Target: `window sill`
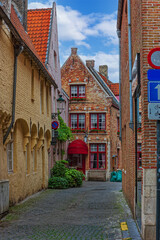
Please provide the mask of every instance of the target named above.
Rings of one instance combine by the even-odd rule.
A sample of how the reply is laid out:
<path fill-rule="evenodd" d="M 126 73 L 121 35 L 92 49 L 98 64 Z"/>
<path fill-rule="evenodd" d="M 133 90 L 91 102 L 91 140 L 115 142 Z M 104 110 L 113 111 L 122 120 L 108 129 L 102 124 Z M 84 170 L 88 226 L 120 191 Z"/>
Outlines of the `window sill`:
<path fill-rule="evenodd" d="M 106 135 L 107 131 L 105 130 L 98 130 L 94 129 L 96 130 L 90 130 L 89 133 L 97 133 L 95 134 L 99 133 L 97 134 L 102 133 L 104 134 L 105 133 Z"/>
<path fill-rule="evenodd" d="M 71 98 L 70 101 L 72 102 L 76 101 L 74 102 L 81 101 L 86 101 L 86 98 Z"/>
<path fill-rule="evenodd" d="M 72 133 L 85 133 L 87 131 L 85 130 L 72 130 Z"/>

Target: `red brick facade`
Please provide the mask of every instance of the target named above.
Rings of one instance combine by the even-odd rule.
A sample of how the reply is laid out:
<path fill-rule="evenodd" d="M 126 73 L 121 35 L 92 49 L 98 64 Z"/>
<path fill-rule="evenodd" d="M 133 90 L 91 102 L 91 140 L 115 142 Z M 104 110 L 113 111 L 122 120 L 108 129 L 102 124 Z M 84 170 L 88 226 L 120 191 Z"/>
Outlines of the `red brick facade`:
<path fill-rule="evenodd" d="M 77 114 L 79 119 L 79 115 L 85 115 L 85 126 L 82 130 L 78 129 L 74 130 L 75 139 L 79 139 L 84 140 L 85 133 L 88 132 L 88 137 L 87 141 L 88 149 L 88 154 L 85 158 L 85 172 L 89 179 L 94 179 L 104 179 L 109 178 L 109 174 L 113 169 L 113 160 L 117 159 L 117 152 L 119 155 L 119 165 L 115 165 L 115 169 L 121 167 L 120 162 L 120 146 L 119 139 L 117 133 L 117 119 L 119 115 L 118 101 L 117 101 L 115 96 L 113 97 L 109 95 L 102 85 L 96 78 L 97 77 L 93 75 L 97 73 L 91 71 L 94 66 L 94 61 L 87 61 L 87 68 L 77 54 L 77 49 L 72 47 L 72 52 L 70 56 L 62 67 L 61 70 L 62 82 L 62 86 L 65 91 L 70 97 L 69 107 L 69 111 L 70 127 L 71 125 L 71 116 Z M 91 144 L 104 144 L 105 148 L 105 164 L 99 168 L 98 166 L 93 169 L 91 162 L 91 156 L 89 152 L 91 151 Z M 91 124 L 91 114 L 95 114 L 94 116 L 102 117 L 98 115 L 104 114 L 105 118 L 105 125 L 103 128 L 96 131 L 96 129 L 92 129 Z M 74 90 L 79 94 L 77 98 L 71 97 L 71 90 L 72 86 L 78 87 L 78 90 Z M 84 86 L 85 90 L 84 96 L 82 97 L 79 86 Z M 101 81 L 104 82 L 101 77 Z M 117 164 L 116 160 L 114 164 Z M 106 84 L 104 85 L 108 88 Z"/>
<path fill-rule="evenodd" d="M 159 20 L 160 12 L 160 1 L 151 1 L 145 0 L 139 1 L 135 0 L 131 0 L 131 14 L 132 64 L 132 68 L 137 53 L 140 53 L 140 63 L 141 85 L 141 102 L 140 100 L 142 119 L 141 125 L 142 131 L 141 136 L 138 136 L 138 142 L 142 141 L 142 174 L 141 209 L 142 235 L 144 239 L 156 239 L 155 235 L 156 233 L 156 192 L 156 165 L 157 161 L 156 156 L 156 121 L 148 119 L 148 110 L 147 87 L 148 80 L 147 77 L 147 70 L 151 68 L 147 61 L 147 55 L 152 48 L 159 47 L 160 31 L 159 32 L 160 24 Z M 123 171 L 123 190 L 134 214 L 136 217 L 136 188 L 135 190 L 136 178 L 135 141 L 135 96 L 133 96 L 133 109 L 134 131 L 129 126 L 130 121 L 129 86 L 129 66 L 128 33 L 128 11 L 127 0 L 119 0 L 118 19 L 118 28 L 121 32 L 121 83 L 122 129 L 122 157 L 123 161 L 122 165 Z M 132 84 L 132 91 L 133 89 L 133 82 Z"/>

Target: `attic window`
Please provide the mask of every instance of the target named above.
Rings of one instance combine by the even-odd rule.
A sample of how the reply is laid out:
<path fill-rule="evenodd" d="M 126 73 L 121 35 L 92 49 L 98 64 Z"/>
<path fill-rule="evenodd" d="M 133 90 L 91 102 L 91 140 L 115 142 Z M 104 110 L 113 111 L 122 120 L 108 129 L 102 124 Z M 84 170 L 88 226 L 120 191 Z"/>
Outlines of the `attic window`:
<path fill-rule="evenodd" d="M 54 52 L 54 67 L 56 70 L 57 66 L 57 55 L 55 50 Z"/>

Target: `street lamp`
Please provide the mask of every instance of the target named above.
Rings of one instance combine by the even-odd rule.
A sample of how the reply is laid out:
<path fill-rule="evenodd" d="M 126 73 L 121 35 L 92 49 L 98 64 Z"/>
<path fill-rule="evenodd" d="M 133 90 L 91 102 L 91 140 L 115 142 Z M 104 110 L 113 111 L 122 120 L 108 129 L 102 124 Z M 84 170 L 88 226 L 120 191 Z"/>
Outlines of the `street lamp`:
<path fill-rule="evenodd" d="M 88 135 L 88 127 L 86 131 L 85 130 L 84 142 L 87 143 Z"/>
<path fill-rule="evenodd" d="M 66 101 L 62 98 L 62 94 L 60 94 L 58 99 L 57 100 L 57 113 L 52 113 L 52 119 L 56 118 L 59 114 L 61 114 L 64 109 L 63 103 Z"/>

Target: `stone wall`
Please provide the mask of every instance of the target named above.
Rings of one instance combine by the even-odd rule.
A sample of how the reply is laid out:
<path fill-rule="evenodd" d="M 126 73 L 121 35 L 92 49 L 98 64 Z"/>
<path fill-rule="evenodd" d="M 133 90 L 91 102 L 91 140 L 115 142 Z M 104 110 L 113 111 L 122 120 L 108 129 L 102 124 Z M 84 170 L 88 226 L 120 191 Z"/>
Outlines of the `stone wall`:
<path fill-rule="evenodd" d="M 7 180 L 0 180 L 0 219 L 2 215 L 6 213 L 9 209 L 9 181 Z"/>

